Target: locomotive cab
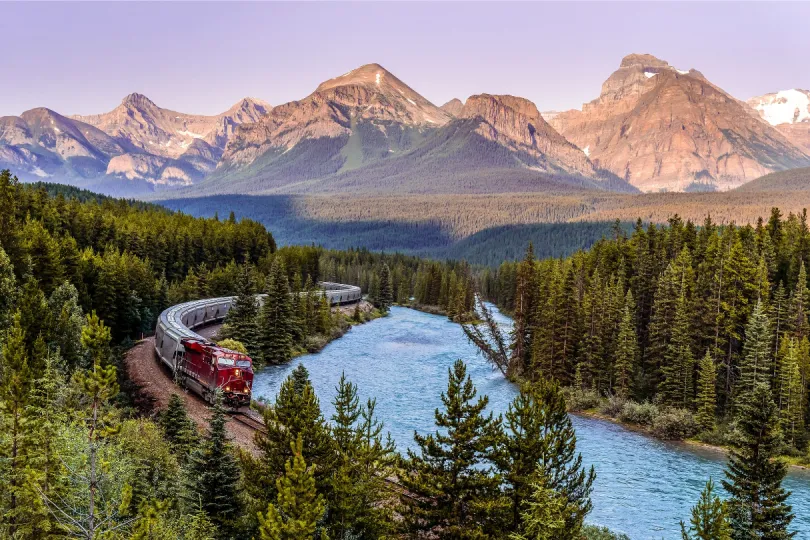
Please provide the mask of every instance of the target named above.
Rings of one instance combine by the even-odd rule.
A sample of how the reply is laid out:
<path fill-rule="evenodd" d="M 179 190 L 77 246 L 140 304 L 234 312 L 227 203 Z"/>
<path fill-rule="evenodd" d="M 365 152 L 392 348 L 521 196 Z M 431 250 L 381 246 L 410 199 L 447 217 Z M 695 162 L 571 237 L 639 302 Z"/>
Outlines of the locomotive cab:
<path fill-rule="evenodd" d="M 179 371 L 183 372 L 186 385 L 192 387 L 209 402 L 213 402 L 216 390 L 221 392 L 224 403 L 228 406 L 236 408 L 250 404 L 253 378 L 252 360 L 247 355 L 221 347 L 206 341 L 187 339 L 183 339 L 182 343 L 184 347 L 183 364 Z"/>

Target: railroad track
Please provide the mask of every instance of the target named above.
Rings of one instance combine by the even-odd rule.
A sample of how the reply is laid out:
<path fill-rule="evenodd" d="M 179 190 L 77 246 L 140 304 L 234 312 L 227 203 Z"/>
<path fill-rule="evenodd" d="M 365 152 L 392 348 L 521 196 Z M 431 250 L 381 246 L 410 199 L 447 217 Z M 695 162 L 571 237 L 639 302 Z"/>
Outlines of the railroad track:
<path fill-rule="evenodd" d="M 230 414 L 230 418 L 248 427 L 253 430 L 266 434 L 267 432 L 265 425 L 263 422 L 242 412 L 236 411 Z"/>

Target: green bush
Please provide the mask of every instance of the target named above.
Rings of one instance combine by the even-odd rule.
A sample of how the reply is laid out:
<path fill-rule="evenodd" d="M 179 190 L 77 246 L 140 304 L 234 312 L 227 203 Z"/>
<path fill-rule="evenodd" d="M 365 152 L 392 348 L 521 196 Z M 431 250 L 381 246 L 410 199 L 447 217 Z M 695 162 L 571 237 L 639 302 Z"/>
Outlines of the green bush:
<path fill-rule="evenodd" d="M 565 392 L 567 407 L 569 411 L 582 411 L 596 408 L 601 404 L 602 400 L 597 392 L 590 390 L 579 390 L 567 388 Z"/>
<path fill-rule="evenodd" d="M 584 525 L 582 531 L 582 540 L 630 540 L 629 536 L 619 533 L 615 533 L 611 531 L 606 527 L 602 527 L 590 525 Z"/>
<path fill-rule="evenodd" d="M 616 396 L 611 396 L 604 402 L 603 402 L 599 410 L 603 414 L 615 419 L 621 412 L 627 402 L 627 399 Z"/>
<path fill-rule="evenodd" d="M 620 421 L 647 426 L 652 426 L 654 421 L 659 414 L 659 410 L 656 405 L 648 402 L 638 403 L 631 401 L 627 401 L 618 416 Z"/>
<path fill-rule="evenodd" d="M 698 433 L 699 427 L 692 413 L 685 409 L 668 409 L 653 419 L 653 434 L 660 438 L 668 440 L 681 440 L 692 437 Z"/>

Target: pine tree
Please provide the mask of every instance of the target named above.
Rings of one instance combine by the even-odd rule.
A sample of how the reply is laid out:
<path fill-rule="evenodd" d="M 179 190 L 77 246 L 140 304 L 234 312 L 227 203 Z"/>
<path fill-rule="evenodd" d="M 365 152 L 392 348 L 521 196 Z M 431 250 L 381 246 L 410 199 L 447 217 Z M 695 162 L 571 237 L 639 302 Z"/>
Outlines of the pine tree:
<path fill-rule="evenodd" d="M 780 401 L 781 405 L 780 412 L 781 428 L 787 442 L 795 447 L 801 434 L 804 434 L 804 389 L 799 367 L 798 350 L 796 339 L 792 338 L 788 345 L 788 351 L 782 362 L 780 369 Z"/>
<path fill-rule="evenodd" d="M 714 484 L 710 478 L 703 491 L 698 502 L 692 509 L 689 530 L 682 521 L 681 524 L 682 536 L 683 540 L 732 540 L 731 531 L 724 504 L 714 493 Z"/>
<path fill-rule="evenodd" d="M 222 337 L 231 337 L 243 343 L 252 357 L 259 352 L 258 341 L 259 334 L 258 321 L 259 309 L 255 294 L 255 285 L 250 267 L 246 265 L 239 273 L 236 285 L 237 296 L 227 314 L 224 323 Z"/>
<path fill-rule="evenodd" d="M 2 462 L 0 469 L 5 487 L 2 494 L 2 515 L 0 519 L 11 538 L 18 536 L 28 527 L 25 473 L 28 461 L 31 442 L 26 427 L 26 413 L 30 400 L 33 381 L 33 374 L 29 368 L 29 362 L 24 333 L 20 323 L 20 317 L 17 313 L 13 318 L 12 326 L 2 348 L 2 377 L 0 384 L 0 419 L 5 437 L 0 447 Z"/>
<path fill-rule="evenodd" d="M 537 475 L 543 480 L 544 486 L 552 490 L 564 500 L 564 507 L 561 511 L 565 532 L 559 532 L 558 540 L 574 540 L 578 538 L 585 517 L 592 508 L 590 497 L 595 476 L 593 468 L 587 471 L 583 468 L 581 455 L 576 454 L 576 435 L 566 408 L 564 396 L 557 382 L 542 380 L 531 385 L 524 385 L 519 394 L 509 406 L 504 419 L 504 435 L 499 446 L 496 462 L 504 483 L 503 491 L 509 500 L 507 523 L 508 530 L 515 532 L 521 531 L 522 514 L 527 510 L 525 503 L 536 488 L 531 485 L 538 480 Z"/>
<path fill-rule="evenodd" d="M 300 364 L 282 384 L 274 404 L 262 411 L 267 432 L 256 432 L 254 441 L 259 451 L 259 457 L 242 455 L 247 493 L 264 507 L 275 498 L 276 480 L 287 462 L 292 457 L 291 446 L 301 435 L 303 442 L 303 456 L 306 462 L 315 467 L 315 476 L 318 492 L 329 497 L 329 479 L 335 468 L 335 448 L 328 426 L 322 415 L 319 403 L 304 367 Z"/>
<path fill-rule="evenodd" d="M 696 420 L 703 431 L 708 432 L 712 431 L 715 426 L 717 404 L 716 403 L 716 384 L 717 370 L 709 350 L 706 353 L 699 365 L 698 382 L 697 410 Z"/>
<path fill-rule="evenodd" d="M 498 513 L 503 506 L 498 488 L 498 480 L 492 473 L 493 446 L 500 437 L 500 425 L 492 416 L 483 414 L 488 402 L 486 396 L 474 401 L 477 393 L 462 361 L 458 360 L 449 372 L 448 389 L 442 395 L 443 409 L 435 412 L 437 433 L 426 435 L 414 434 L 414 439 L 419 449 L 418 453 L 409 449 L 407 469 L 413 472 L 400 478 L 407 489 L 418 496 L 414 498 L 403 498 L 403 513 L 410 534 L 431 531 L 441 538 L 473 538 L 492 533 L 494 525 L 492 515 Z"/>
<path fill-rule="evenodd" d="M 661 369 L 663 376 L 661 391 L 664 402 L 669 405 L 686 408 L 691 408 L 694 397 L 694 383 L 693 378 L 695 362 L 692 350 L 692 331 L 690 321 L 692 316 L 691 305 L 683 295 L 677 300 L 674 319 L 670 341 L 667 347 L 665 357 L 665 364 Z"/>
<path fill-rule="evenodd" d="M 380 274 L 380 285 L 378 305 L 381 312 L 386 313 L 388 312 L 394 300 L 393 295 L 393 284 L 390 269 L 387 264 L 383 264 Z"/>
<path fill-rule="evenodd" d="M 198 447 L 189 457 L 185 487 L 183 498 L 190 509 L 199 508 L 206 513 L 214 524 L 223 532 L 232 531 L 240 513 L 240 492 L 239 488 L 240 470 L 231 446 L 227 439 L 225 410 L 222 406 L 220 394 L 218 394 L 208 422 L 209 426 L 208 431 Z"/>
<path fill-rule="evenodd" d="M 808 310 L 810 310 L 810 291 L 807 284 L 807 276 L 804 261 L 801 261 L 798 274 L 796 286 L 792 294 L 789 311 L 789 319 L 788 324 L 794 336 L 800 338 L 810 336 L 810 325 L 808 322 Z"/>
<path fill-rule="evenodd" d="M 635 311 L 635 304 L 631 290 L 627 290 L 616 345 L 615 359 L 613 368 L 614 374 L 614 388 L 618 396 L 625 397 L 631 395 L 633 390 L 633 384 L 637 369 L 639 356 L 639 348 L 634 317 Z"/>
<path fill-rule="evenodd" d="M 723 481 L 723 486 L 729 494 L 729 518 L 734 540 L 757 538 L 776 540 L 788 539 L 794 536 L 788 529 L 793 518 L 790 505 L 786 504 L 789 493 L 781 485 L 787 471 L 787 464 L 776 459 L 781 439 L 778 424 L 778 412 L 767 384 L 759 383 L 751 392 L 750 397 L 743 402 L 739 412 L 738 428 L 739 437 L 731 451 L 725 474 L 727 479 Z"/>
<path fill-rule="evenodd" d="M 741 377 L 737 387 L 737 395 L 744 399 L 745 396 L 749 395 L 758 384 L 764 383 L 770 386 L 773 370 L 772 343 L 772 335 L 770 329 L 770 324 L 762 302 L 758 301 L 750 317 L 746 329 L 745 340 L 743 348 L 743 360 L 740 367 Z"/>
<path fill-rule="evenodd" d="M 268 505 L 266 515 L 259 514 L 259 532 L 261 540 L 302 540 L 314 537 L 318 522 L 325 512 L 325 504 L 322 496 L 317 493 L 313 471 L 307 467 L 302 451 L 303 444 L 300 434 L 291 447 L 292 456 L 285 465 L 285 472 L 276 482 L 277 495 L 275 504 Z"/>
<path fill-rule="evenodd" d="M 521 514 L 521 525 L 519 531 L 510 534 L 510 540 L 557 540 L 563 538 L 572 538 L 573 531 L 569 530 L 566 519 L 568 512 L 568 501 L 549 486 L 548 480 L 539 469 L 530 485 L 530 494 L 524 502 L 525 509 Z M 580 538 L 578 532 L 576 538 Z"/>
<path fill-rule="evenodd" d="M 14 269 L 8 256 L 1 246 L 0 248 L 0 332 L 4 332 L 12 322 L 14 308 L 18 294 L 14 273 Z"/>
<path fill-rule="evenodd" d="M 198 443 L 199 439 L 196 425 L 188 415 L 183 398 L 174 392 L 169 401 L 166 409 L 159 419 L 159 423 L 163 430 L 165 436 L 180 459 L 180 461 L 184 461 Z"/>
<path fill-rule="evenodd" d="M 276 257 L 273 262 L 268 280 L 267 295 L 261 309 L 258 345 L 262 361 L 268 364 L 281 364 L 290 360 L 292 354 L 293 338 L 290 323 L 291 309 L 289 289 L 286 273 L 280 258 Z"/>
<path fill-rule="evenodd" d="M 392 473 L 395 449 L 391 440 L 383 441 L 381 434 L 383 427 L 374 417 L 375 402 L 371 399 L 365 407 L 360 405 L 355 386 L 342 377 L 333 402 L 335 412 L 332 417 L 332 430 L 339 456 L 335 474 L 331 481 L 331 494 L 328 503 L 328 519 L 331 536 L 338 538 L 377 538 L 391 531 L 392 515 L 385 500 L 391 496 L 384 483 Z"/>

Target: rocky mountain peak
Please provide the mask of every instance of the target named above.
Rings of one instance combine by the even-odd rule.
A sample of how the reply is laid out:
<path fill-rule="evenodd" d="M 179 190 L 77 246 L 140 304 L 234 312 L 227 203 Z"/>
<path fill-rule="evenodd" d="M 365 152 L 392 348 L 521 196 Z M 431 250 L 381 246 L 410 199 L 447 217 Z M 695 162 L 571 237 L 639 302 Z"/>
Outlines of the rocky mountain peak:
<path fill-rule="evenodd" d="M 670 67 L 669 63 L 650 54 L 640 54 L 634 53 L 626 56 L 621 60 L 620 68 L 624 68 L 636 66 L 645 67 L 654 67 L 663 68 Z"/>
<path fill-rule="evenodd" d="M 125 107 L 146 108 L 157 108 L 157 105 L 144 95 L 139 93 L 131 93 L 122 100 L 121 105 Z"/>
<path fill-rule="evenodd" d="M 444 104 L 440 107 L 442 110 L 455 117 L 459 116 L 462 110 L 464 104 L 459 98 L 454 98 Z"/>

